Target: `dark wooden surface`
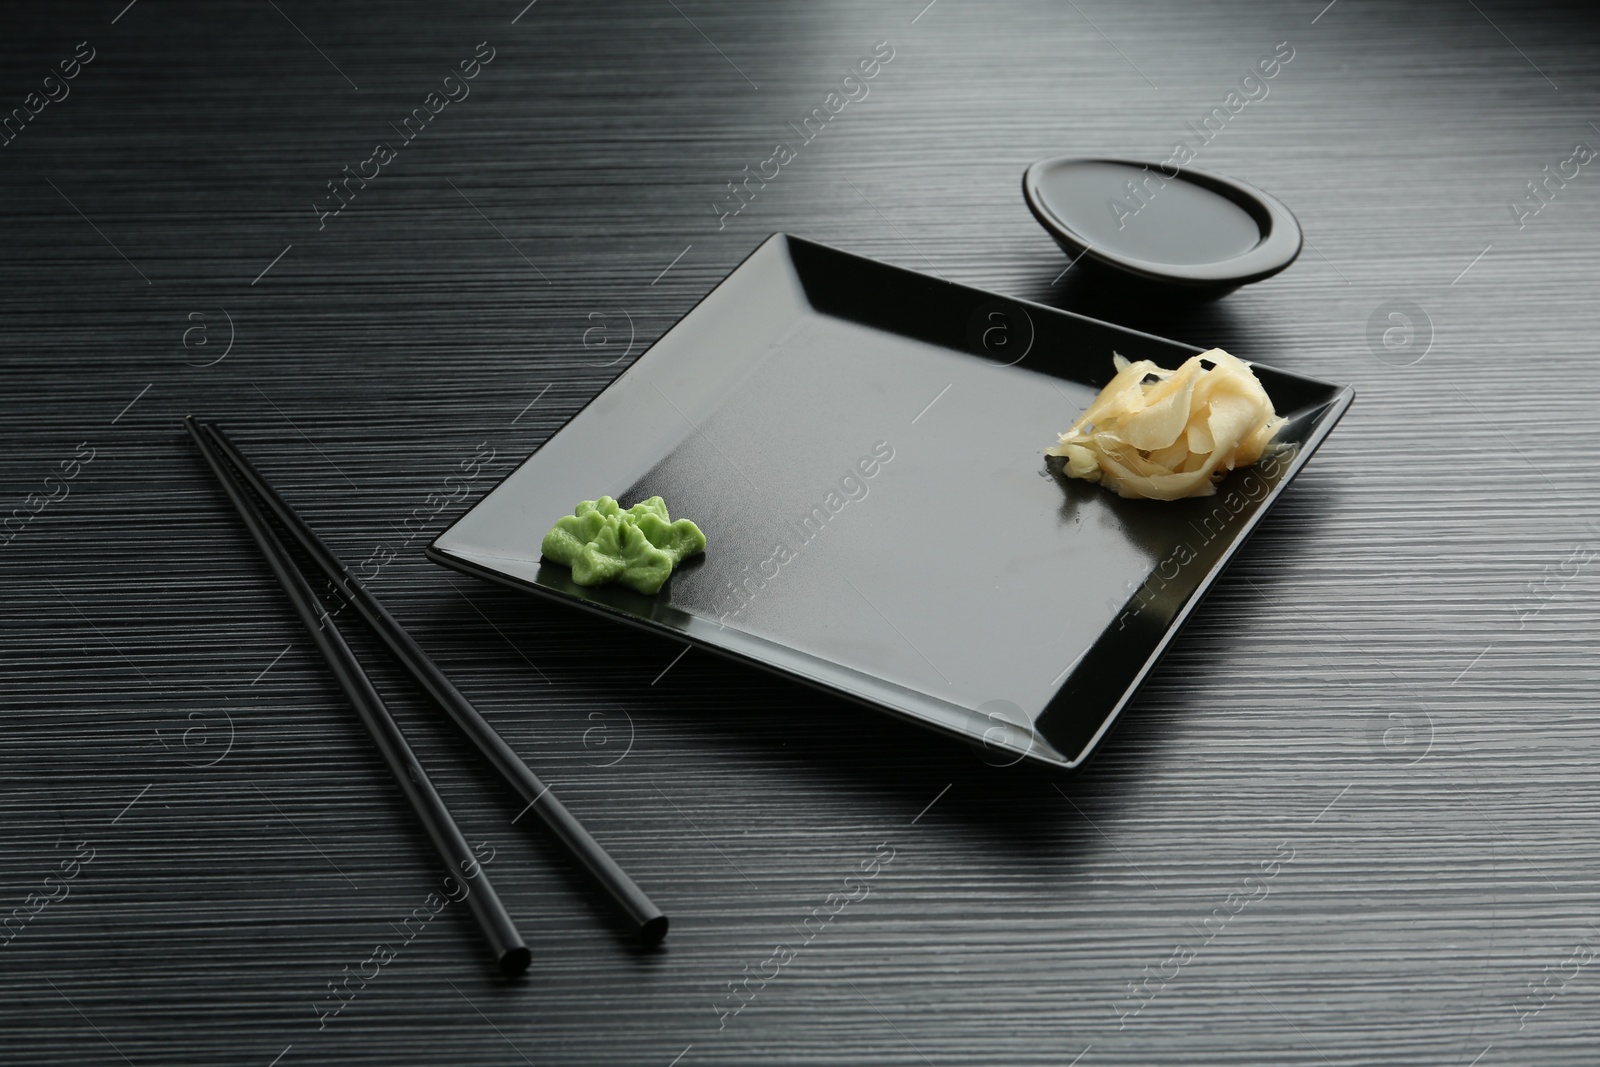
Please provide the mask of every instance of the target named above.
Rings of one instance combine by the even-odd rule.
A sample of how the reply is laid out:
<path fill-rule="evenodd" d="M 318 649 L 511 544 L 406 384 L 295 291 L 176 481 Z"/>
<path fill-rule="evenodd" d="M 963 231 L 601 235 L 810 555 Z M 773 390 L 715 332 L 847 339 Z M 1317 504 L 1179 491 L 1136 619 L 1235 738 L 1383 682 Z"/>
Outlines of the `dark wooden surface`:
<path fill-rule="evenodd" d="M 0 947 L 0 1061 L 9 1064 L 1173 1064 L 1593 1064 L 1600 1041 L 1596 547 L 1596 236 L 1600 175 L 1588 166 L 1520 229 L 1506 201 L 1600 133 L 1595 21 L 1584 5 L 1048 2 L 666 3 L 343 4 L 104 2 L 5 11 L 0 112 L 10 111 L 85 39 L 95 59 L 0 152 L 0 482 L 5 512 L 62 492 L 0 548 L 0 916 L 10 915 L 76 852 L 94 857 Z M 431 499 L 481 446 L 496 458 L 467 489 L 472 498 L 532 450 L 771 231 L 780 230 L 1356 386 L 1356 406 L 1196 617 L 1096 762 L 1071 781 L 987 766 L 967 750 L 764 676 L 448 573 L 424 561 L 406 519 L 434 534 L 464 505 Z M 449 905 L 323 1025 L 328 983 L 359 969 L 438 884 L 435 861 L 347 706 L 178 430 L 186 411 L 221 418 L 348 560 L 391 548 L 378 592 L 674 919 L 663 951 L 630 949 L 563 860 L 425 701 L 387 667 L 379 677 L 470 837 L 496 850 L 489 870 L 535 952 L 524 981 L 493 981 L 464 908 Z M 1128 299 L 1081 279 L 1027 214 L 1017 185 L 1028 161 L 1063 152 L 1159 157 L 1283 41 L 1295 57 L 1195 161 L 1266 187 L 1297 212 L 1312 245 L 1282 276 L 1199 308 Z M 883 40 L 895 58 L 751 204 L 721 230 L 711 204 Z M 483 40 L 495 58 L 324 230 L 312 206 Z M 1400 352 L 1369 343 L 1369 318 L 1391 299 L 1419 305 L 1430 320 Z M 767 961 L 827 896 L 866 891 L 780 967 Z M 730 982 L 778 969 L 745 1008 L 719 1025 Z M 895 851 L 875 879 L 845 884 L 881 843 Z"/>

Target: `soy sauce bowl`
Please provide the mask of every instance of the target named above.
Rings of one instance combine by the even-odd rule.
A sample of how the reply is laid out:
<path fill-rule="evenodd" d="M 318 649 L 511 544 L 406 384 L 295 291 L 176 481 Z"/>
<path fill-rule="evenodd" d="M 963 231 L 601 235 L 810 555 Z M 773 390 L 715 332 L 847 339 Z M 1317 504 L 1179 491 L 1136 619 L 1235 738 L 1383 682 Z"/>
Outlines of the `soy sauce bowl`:
<path fill-rule="evenodd" d="M 1037 220 L 1075 261 L 1081 257 L 1107 269 L 1105 273 L 1183 289 L 1197 296 L 1215 297 L 1281 272 L 1297 258 L 1304 240 L 1297 219 L 1279 200 L 1243 182 L 1194 168 L 1165 169 L 1155 162 L 1110 158 L 1058 157 L 1034 162 L 1022 175 L 1023 196 Z"/>

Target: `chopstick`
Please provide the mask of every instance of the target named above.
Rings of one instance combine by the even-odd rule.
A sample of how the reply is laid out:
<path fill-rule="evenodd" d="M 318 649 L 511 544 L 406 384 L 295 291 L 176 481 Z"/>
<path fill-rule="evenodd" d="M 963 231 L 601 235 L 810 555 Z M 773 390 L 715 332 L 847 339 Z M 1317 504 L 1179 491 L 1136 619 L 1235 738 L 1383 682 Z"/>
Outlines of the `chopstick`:
<path fill-rule="evenodd" d="M 288 531 L 368 623 L 421 686 L 433 696 L 488 761 L 522 797 L 539 816 L 565 848 L 591 873 L 625 914 L 638 937 L 646 945 L 658 944 L 666 935 L 669 920 L 514 751 L 356 575 L 352 573 L 259 472 L 215 423 L 206 423 L 205 430 Z"/>
<path fill-rule="evenodd" d="M 289 598 L 294 609 L 357 712 L 452 876 L 472 883 L 465 900 L 490 945 L 500 971 L 509 976 L 520 974 L 529 966 L 530 953 L 470 847 L 381 698 L 330 616 L 323 611 L 314 593 L 257 506 L 231 472 L 191 415 L 184 425 Z"/>

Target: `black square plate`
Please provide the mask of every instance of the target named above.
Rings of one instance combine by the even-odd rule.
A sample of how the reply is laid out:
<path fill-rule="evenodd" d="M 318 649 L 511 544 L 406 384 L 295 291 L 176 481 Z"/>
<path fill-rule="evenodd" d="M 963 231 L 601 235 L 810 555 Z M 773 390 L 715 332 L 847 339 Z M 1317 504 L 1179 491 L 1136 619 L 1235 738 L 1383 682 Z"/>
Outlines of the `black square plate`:
<path fill-rule="evenodd" d="M 789 236 L 775 234 L 532 456 L 428 546 L 434 561 L 681 639 L 980 744 L 991 762 L 1037 761 L 1072 769 L 1086 759 L 1223 566 L 1348 407 L 1353 390 L 1258 365 L 1255 370 L 1287 425 L 1278 438 L 1289 447 L 1277 460 L 1231 473 L 1212 497 L 1171 502 L 1129 500 L 1053 473 L 1043 455 L 1113 375 L 1112 352 L 1172 367 L 1200 350 L 1048 307 L 954 284 Z M 580 588 L 563 565 L 540 563 L 542 534 L 580 501 L 605 494 L 629 505 L 654 494 L 703 528 L 709 546 L 652 597 L 619 587 Z"/>

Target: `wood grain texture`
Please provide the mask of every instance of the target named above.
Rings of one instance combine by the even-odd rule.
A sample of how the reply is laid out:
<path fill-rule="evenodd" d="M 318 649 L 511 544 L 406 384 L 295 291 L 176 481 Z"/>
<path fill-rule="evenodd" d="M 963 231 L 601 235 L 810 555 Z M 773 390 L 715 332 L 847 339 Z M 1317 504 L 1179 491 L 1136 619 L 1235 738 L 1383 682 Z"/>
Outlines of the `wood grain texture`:
<path fill-rule="evenodd" d="M 1 515 L 93 449 L 67 490 L 0 547 L 0 922 L 35 892 L 63 893 L 0 944 L 0 1061 L 9 1064 L 1106 1064 L 1593 1064 L 1600 1037 L 1597 726 L 1596 234 L 1600 178 L 1587 166 L 1520 228 L 1506 201 L 1600 133 L 1599 29 L 1586 5 L 1007 2 L 731 3 L 344 4 L 111 2 L 6 11 L 0 115 L 89 40 L 95 59 L 0 152 Z M 964 749 L 773 679 L 446 572 L 423 561 L 406 517 L 433 535 L 464 505 L 429 501 L 483 444 L 496 458 L 469 498 L 535 448 L 769 233 L 778 230 L 1356 386 L 1356 405 L 1197 615 L 1096 762 L 1071 781 L 988 767 Z M 493 981 L 463 909 L 448 906 L 323 1026 L 316 1006 L 429 896 L 440 874 L 377 757 L 179 431 L 187 411 L 220 419 L 346 559 L 394 549 L 376 591 L 674 920 L 664 951 L 624 946 L 579 879 L 426 701 L 385 666 L 378 678 L 471 840 L 492 842 L 494 881 L 535 952 L 525 981 Z M 1195 160 L 1267 188 L 1297 212 L 1312 246 L 1281 276 L 1198 308 L 1127 299 L 1078 275 L 1028 215 L 1017 185 L 1027 162 L 1063 152 L 1160 157 L 1281 41 L 1295 57 Z M 895 58 L 749 206 L 720 229 L 712 203 L 883 40 Z M 311 206 L 485 40 L 495 58 L 325 229 Z M 730 984 L 759 972 L 883 842 L 895 858 L 723 1026 Z M 1391 299 L 1420 305 L 1431 323 L 1425 359 L 1406 367 L 1369 344 L 1369 318 Z M 43 882 L 82 843 L 94 853 L 63 889 Z"/>

